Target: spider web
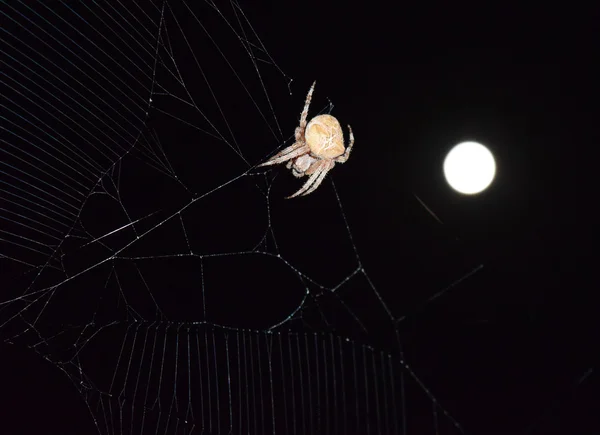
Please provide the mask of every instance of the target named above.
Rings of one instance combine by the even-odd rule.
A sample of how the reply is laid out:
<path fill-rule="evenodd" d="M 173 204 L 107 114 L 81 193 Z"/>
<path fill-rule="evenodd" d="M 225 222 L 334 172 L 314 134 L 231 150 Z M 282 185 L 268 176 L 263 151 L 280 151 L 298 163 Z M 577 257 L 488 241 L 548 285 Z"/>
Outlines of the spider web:
<path fill-rule="evenodd" d="M 325 187 L 328 200 L 315 211 L 301 201 L 280 201 L 298 180 L 278 179 L 276 170 L 257 171 L 252 167 L 274 151 L 290 144 L 305 92 L 297 88 L 270 55 L 239 3 L 223 4 L 156 1 L 150 5 L 3 2 L 3 68 L 2 211 L 2 292 L 0 296 L 0 335 L 4 342 L 28 347 L 63 372 L 82 397 L 98 433 L 411 433 L 426 426 L 435 433 L 463 433 L 460 426 L 407 362 L 401 348 L 399 308 L 389 306 L 363 266 L 341 198 L 332 181 Z M 480 269 L 472 264 L 427 300 L 426 304 Z M 318 86 L 310 113 L 329 113 L 334 106 L 323 103 Z"/>

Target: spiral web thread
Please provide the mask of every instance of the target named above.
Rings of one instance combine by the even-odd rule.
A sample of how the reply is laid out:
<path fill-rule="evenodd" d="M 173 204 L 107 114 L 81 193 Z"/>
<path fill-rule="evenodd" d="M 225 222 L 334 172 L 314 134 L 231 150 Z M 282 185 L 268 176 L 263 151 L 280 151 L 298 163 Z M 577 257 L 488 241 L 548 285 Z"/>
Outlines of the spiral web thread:
<path fill-rule="evenodd" d="M 273 171 L 256 172 L 251 165 L 292 139 L 284 136 L 276 107 L 299 103 L 296 92 L 290 99 L 290 79 L 278 68 L 238 2 L 218 6 L 210 0 L 198 5 L 184 2 L 78 4 L 17 2 L 2 2 L 3 105 L 1 241 L 2 289 L 0 296 L 0 336 L 5 342 L 27 346 L 64 373 L 84 398 L 98 433 L 376 433 L 381 434 L 412 433 L 412 427 L 430 427 L 433 433 L 464 433 L 404 359 L 396 334 L 401 318 L 394 315 L 363 268 L 337 189 L 330 190 L 332 223 L 344 238 L 341 273 L 332 273 L 326 285 L 304 269 L 284 235 L 276 232 L 278 217 L 272 201 Z M 214 296 L 227 287 L 218 279 L 222 260 L 230 271 L 247 258 L 257 259 L 257 277 L 277 267 L 298 293 L 297 301 L 267 326 L 251 329 L 219 322 Z M 370 309 L 383 318 L 391 333 L 390 346 L 382 350 L 368 341 L 369 334 L 378 330 L 355 307 L 354 294 L 373 302 Z M 197 160 L 198 178 L 193 180 L 174 160 L 196 146 L 205 158 Z M 197 290 L 188 311 L 172 302 L 187 285 Z M 479 265 L 431 298 L 435 299 L 479 269 Z M 177 131 L 196 138 L 193 144 L 177 143 Z M 96 350 L 100 348 L 110 364 L 97 364 Z M 202 164 L 220 167 L 218 172 L 202 172 Z M 259 133 L 249 132 L 242 124 L 254 125 Z M 250 222 L 247 227 L 238 223 L 238 216 Z"/>

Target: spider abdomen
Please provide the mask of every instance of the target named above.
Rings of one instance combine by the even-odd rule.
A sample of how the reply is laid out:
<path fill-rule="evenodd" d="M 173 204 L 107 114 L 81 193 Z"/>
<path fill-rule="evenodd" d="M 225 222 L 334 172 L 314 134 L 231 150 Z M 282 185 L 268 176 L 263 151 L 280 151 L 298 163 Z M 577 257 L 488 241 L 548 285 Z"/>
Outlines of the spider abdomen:
<path fill-rule="evenodd" d="M 305 140 L 309 147 L 313 155 L 322 159 L 331 159 L 343 154 L 345 150 L 344 143 L 343 132 L 340 124 L 334 116 L 328 115 L 318 115 L 311 120 L 306 127 L 305 136 Z"/>

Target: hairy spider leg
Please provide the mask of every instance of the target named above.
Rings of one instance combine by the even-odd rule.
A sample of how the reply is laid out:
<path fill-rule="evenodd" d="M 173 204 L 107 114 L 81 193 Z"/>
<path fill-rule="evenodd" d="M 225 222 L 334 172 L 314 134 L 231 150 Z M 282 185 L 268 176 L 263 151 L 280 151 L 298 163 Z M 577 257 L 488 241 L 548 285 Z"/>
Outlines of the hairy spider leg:
<path fill-rule="evenodd" d="M 298 141 L 303 134 L 307 124 L 307 118 L 309 107 L 311 103 L 312 96 L 316 83 L 316 79 L 309 90 L 305 101 L 305 105 L 301 114 L 300 123 L 295 132 L 295 140 Z"/>
<path fill-rule="evenodd" d="M 261 164 L 257 165 L 257 167 L 278 164 L 294 158 L 303 154 L 305 154 L 309 151 L 309 147 L 303 143 L 297 143 L 285 149 L 267 161 Z"/>
<path fill-rule="evenodd" d="M 286 197 L 286 199 L 290 199 L 299 196 L 304 196 L 309 194 L 315 190 L 321 183 L 329 171 L 333 168 L 335 164 L 333 161 L 322 160 L 317 163 L 317 167 L 306 182 L 301 189 L 294 194 L 290 196 Z"/>
<path fill-rule="evenodd" d="M 335 161 L 341 163 L 345 163 L 348 159 L 351 151 L 354 144 L 354 136 L 350 125 L 348 125 L 349 133 L 349 144 L 345 151 L 342 155 L 335 158 Z"/>
<path fill-rule="evenodd" d="M 267 162 L 257 165 L 257 167 L 271 165 L 283 162 L 299 155 L 293 152 L 306 145 L 303 139 L 303 137 L 307 122 L 306 121 L 310 104 L 316 83 L 316 79 L 309 90 L 305 101 L 305 105 L 301 114 L 300 124 L 295 130 L 295 143 L 289 147 L 281 151 L 272 157 Z"/>

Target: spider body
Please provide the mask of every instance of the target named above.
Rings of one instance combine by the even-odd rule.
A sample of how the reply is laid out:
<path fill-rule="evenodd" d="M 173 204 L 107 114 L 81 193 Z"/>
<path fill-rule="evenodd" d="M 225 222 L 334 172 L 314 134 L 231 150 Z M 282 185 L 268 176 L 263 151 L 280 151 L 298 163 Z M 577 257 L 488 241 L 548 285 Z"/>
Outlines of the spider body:
<path fill-rule="evenodd" d="M 299 126 L 295 129 L 295 143 L 281 151 L 259 166 L 273 165 L 287 162 L 286 168 L 291 169 L 294 177 L 310 176 L 302 188 L 288 198 L 307 195 L 314 191 L 321 183 L 329 171 L 338 163 L 343 163 L 347 161 L 354 142 L 354 138 L 351 127 L 349 125 L 349 146 L 345 148 L 342 127 L 336 118 L 328 114 L 316 116 L 306 123 L 309 107 L 316 82 L 314 82 L 307 95 L 304 108 L 302 112 Z"/>

